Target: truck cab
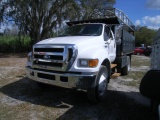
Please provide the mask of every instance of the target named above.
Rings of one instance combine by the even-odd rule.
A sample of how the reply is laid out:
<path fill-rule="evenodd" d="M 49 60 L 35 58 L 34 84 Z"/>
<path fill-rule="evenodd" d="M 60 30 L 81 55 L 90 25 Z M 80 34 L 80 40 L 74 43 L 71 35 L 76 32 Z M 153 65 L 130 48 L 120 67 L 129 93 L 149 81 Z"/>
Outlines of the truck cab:
<path fill-rule="evenodd" d="M 110 16 L 98 19 L 79 21 L 67 22 L 68 27 L 57 37 L 43 40 L 39 42 L 34 45 L 32 51 L 28 55 L 28 61 L 26 66 L 27 76 L 31 79 L 41 83 L 44 83 L 67 88 L 73 88 L 86 90 L 88 98 L 91 102 L 98 102 L 104 99 L 107 92 L 107 86 L 109 82 L 111 75 L 115 72 L 119 72 L 121 74 L 127 74 L 130 68 L 131 60 L 131 55 L 133 54 L 134 46 L 134 32 L 133 25 L 129 19 L 125 16 L 123 16 L 123 19 L 116 16 L 116 12 L 122 13 L 123 12 L 116 9 L 112 9 L 107 11 L 112 13 Z M 124 22 L 124 17 L 129 22 Z"/>

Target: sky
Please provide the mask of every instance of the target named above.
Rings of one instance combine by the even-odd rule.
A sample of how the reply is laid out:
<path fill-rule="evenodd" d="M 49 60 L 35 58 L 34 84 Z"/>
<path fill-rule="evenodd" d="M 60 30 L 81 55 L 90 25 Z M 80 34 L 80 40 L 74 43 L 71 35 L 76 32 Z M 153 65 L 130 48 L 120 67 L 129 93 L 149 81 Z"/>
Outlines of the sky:
<path fill-rule="evenodd" d="M 146 26 L 151 29 L 159 29 L 160 27 L 160 0 L 116 0 L 116 5 L 115 3 L 114 7 L 124 12 L 133 23 L 135 25 Z"/>
<path fill-rule="evenodd" d="M 160 0 L 116 0 L 116 4 L 113 6 L 116 8 L 123 11 L 133 23 L 135 25 L 146 26 L 151 29 L 159 29 L 160 27 Z M 2 30 L 4 29 L 0 29 L 0 33 Z"/>

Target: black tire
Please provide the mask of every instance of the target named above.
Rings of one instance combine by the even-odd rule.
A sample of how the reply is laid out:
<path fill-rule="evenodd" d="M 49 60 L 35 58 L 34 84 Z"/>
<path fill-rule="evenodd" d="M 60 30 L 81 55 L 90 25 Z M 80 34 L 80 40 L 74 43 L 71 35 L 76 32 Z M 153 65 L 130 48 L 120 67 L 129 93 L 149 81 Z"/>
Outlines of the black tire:
<path fill-rule="evenodd" d="M 97 103 L 104 100 L 106 96 L 107 92 L 107 87 L 108 83 L 109 75 L 107 68 L 105 66 L 101 66 L 97 76 L 96 76 L 94 84 L 94 87 L 91 88 L 87 90 L 87 96 L 89 101 L 93 103 Z"/>
<path fill-rule="evenodd" d="M 123 75 L 128 75 L 129 72 L 131 67 L 131 61 L 130 56 L 127 56 L 127 65 L 126 66 L 122 68 L 121 73 Z"/>
<path fill-rule="evenodd" d="M 158 115 L 158 107 L 160 103 L 160 102 L 156 101 L 152 99 L 151 100 L 151 105 L 150 103 L 151 112 L 154 114 Z"/>

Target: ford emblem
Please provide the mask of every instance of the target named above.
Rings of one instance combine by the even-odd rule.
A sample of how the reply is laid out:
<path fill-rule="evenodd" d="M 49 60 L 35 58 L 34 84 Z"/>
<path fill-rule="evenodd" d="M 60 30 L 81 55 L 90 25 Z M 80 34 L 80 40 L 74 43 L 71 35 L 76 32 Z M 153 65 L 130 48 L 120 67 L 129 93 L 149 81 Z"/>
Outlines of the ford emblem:
<path fill-rule="evenodd" d="M 46 59 L 50 59 L 50 56 L 48 55 L 44 55 L 44 57 L 42 58 Z"/>

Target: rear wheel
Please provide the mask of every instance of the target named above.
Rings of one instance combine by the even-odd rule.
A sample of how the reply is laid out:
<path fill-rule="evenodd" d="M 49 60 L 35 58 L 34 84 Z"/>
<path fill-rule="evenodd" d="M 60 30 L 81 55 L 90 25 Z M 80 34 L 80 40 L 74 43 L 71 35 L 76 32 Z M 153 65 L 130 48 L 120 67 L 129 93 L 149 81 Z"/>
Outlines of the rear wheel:
<path fill-rule="evenodd" d="M 87 96 L 89 101 L 95 103 L 97 103 L 104 100 L 107 92 L 107 87 L 109 76 L 107 68 L 105 66 L 101 66 L 100 70 L 99 71 L 97 76 L 96 77 L 94 87 L 91 88 L 87 90 Z"/>
<path fill-rule="evenodd" d="M 127 56 L 127 65 L 124 67 L 123 67 L 121 71 L 122 75 L 128 75 L 129 72 L 131 67 L 131 63 L 130 56 Z"/>

